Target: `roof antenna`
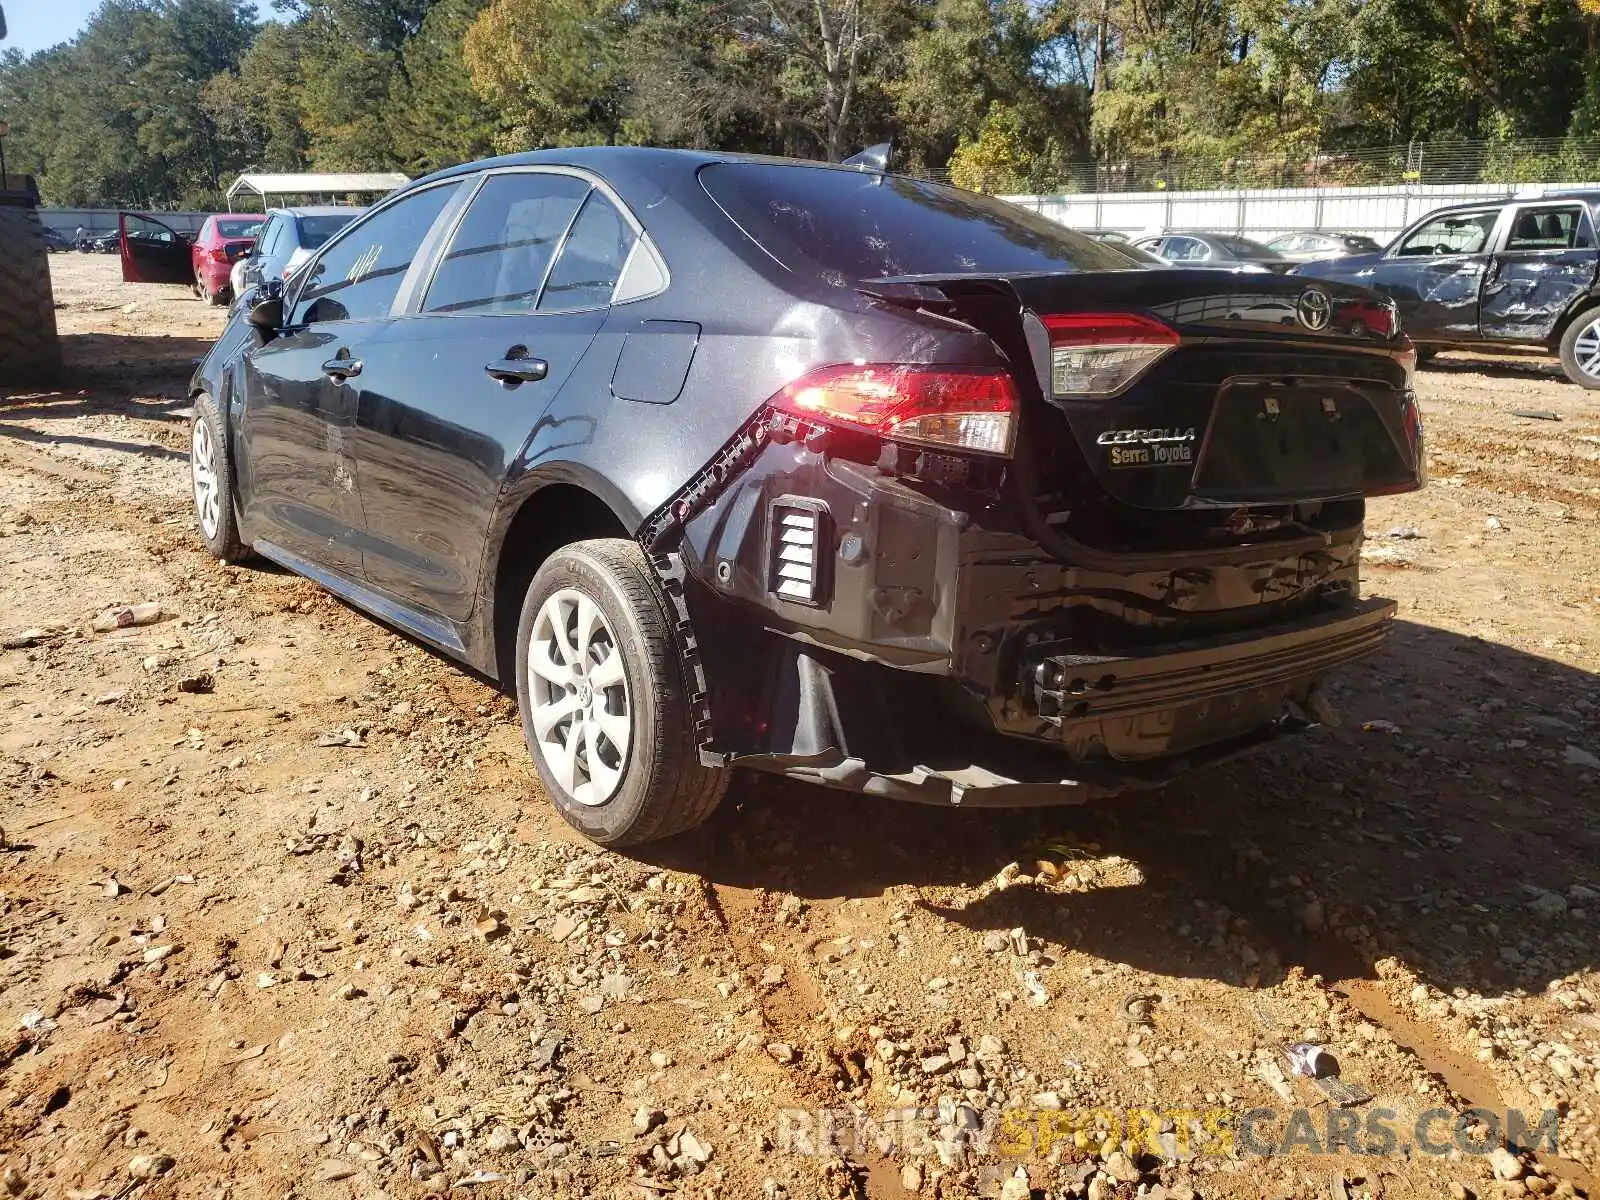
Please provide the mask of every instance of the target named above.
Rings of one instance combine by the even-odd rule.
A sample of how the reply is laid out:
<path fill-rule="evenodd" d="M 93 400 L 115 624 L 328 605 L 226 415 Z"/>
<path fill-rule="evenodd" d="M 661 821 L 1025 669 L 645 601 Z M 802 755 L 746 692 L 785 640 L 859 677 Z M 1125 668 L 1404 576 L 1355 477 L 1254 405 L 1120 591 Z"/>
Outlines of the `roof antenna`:
<path fill-rule="evenodd" d="M 892 149 L 892 142 L 883 142 L 866 148 L 844 160 L 842 165 L 862 171 L 868 171 L 881 174 L 889 172 Z"/>

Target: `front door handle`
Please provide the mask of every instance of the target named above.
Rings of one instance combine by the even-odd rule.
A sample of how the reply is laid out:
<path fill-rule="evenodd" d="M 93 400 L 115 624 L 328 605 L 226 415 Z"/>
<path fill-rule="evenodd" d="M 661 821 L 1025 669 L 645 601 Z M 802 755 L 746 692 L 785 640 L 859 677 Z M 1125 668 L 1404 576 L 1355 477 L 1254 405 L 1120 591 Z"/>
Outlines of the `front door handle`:
<path fill-rule="evenodd" d="M 361 374 L 363 367 L 362 360 L 346 357 L 336 357 L 323 363 L 321 369 L 323 373 L 336 380 L 340 380 Z"/>
<path fill-rule="evenodd" d="M 514 386 L 523 382 L 532 382 L 544 379 L 548 373 L 548 364 L 545 360 L 534 358 L 508 358 L 485 363 L 484 370 L 489 376 L 509 386 Z"/>

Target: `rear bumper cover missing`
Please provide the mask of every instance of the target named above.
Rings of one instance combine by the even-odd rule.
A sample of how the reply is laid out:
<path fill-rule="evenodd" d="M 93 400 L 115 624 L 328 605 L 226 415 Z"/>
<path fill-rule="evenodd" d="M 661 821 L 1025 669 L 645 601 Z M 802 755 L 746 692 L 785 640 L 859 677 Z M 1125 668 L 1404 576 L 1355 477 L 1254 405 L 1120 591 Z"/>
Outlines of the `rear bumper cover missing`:
<path fill-rule="evenodd" d="M 736 756 L 738 764 L 868 795 L 946 806 L 1021 807 L 1073 804 L 1159 786 L 1190 770 L 1225 760 L 1310 723 L 1305 710 L 1322 674 L 1378 650 L 1388 633 L 1395 603 L 1375 598 L 1275 627 L 1119 658 L 1046 654 L 1029 665 L 1035 697 L 1058 697 L 1057 717 L 1041 716 L 1039 737 L 1019 738 L 967 726 L 948 717 L 934 680 L 795 647 L 787 653 L 768 743 L 775 752 Z"/>
<path fill-rule="evenodd" d="M 1035 710 L 1076 758 L 1090 757 L 1097 744 L 1118 761 L 1137 761 L 1197 750 L 1209 744 L 1247 734 L 1271 721 L 1302 683 L 1376 651 L 1387 635 L 1396 605 L 1387 599 L 1370 599 L 1352 604 L 1334 614 L 1321 613 L 1264 629 L 1213 637 L 1202 643 L 1162 647 L 1146 653 L 1116 657 L 1044 652 L 1032 660 L 1026 674 Z"/>

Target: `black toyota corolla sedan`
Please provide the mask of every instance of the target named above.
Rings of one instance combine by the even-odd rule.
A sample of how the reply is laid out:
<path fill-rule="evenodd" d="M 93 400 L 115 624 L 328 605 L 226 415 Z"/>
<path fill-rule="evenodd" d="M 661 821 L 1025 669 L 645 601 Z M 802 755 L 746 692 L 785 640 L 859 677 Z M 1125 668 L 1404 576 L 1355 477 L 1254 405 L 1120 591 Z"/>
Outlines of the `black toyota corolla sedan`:
<path fill-rule="evenodd" d="M 1381 644 L 1394 605 L 1358 593 L 1364 497 L 1418 488 L 1424 467 L 1411 349 L 1386 303 L 1364 289 L 1276 276 L 1152 266 L 996 199 L 879 171 L 698 152 L 597 148 L 542 151 L 455 167 L 406 186 L 346 228 L 289 280 L 252 295 L 194 376 L 193 491 L 201 536 L 220 559 L 258 554 L 300 573 L 401 631 L 515 688 L 532 762 L 560 813 L 599 843 L 634 844 L 688 829 L 713 812 L 735 767 L 759 769 L 869 794 L 952 806 L 1064 803 L 1159 783 L 1180 769 L 1231 755 L 1330 713 L 1318 680 Z"/>

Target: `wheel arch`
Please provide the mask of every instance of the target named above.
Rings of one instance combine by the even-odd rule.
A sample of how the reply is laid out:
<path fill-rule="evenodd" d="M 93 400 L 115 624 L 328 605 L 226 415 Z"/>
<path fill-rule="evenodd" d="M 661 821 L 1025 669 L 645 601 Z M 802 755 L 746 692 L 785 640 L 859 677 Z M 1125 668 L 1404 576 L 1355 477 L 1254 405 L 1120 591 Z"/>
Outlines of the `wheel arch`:
<path fill-rule="evenodd" d="M 1600 307 L 1600 287 L 1596 287 L 1572 302 L 1556 322 L 1546 342 L 1547 349 L 1554 353 L 1558 353 L 1563 338 L 1570 327 L 1580 316 L 1594 308 Z"/>
<path fill-rule="evenodd" d="M 491 527 L 480 593 L 486 615 L 481 628 L 489 651 L 483 664 L 503 686 L 515 681 L 515 650 L 518 618 L 529 582 L 549 555 L 572 542 L 604 537 L 632 538 L 643 521 L 623 494 L 601 475 L 580 464 L 548 464 L 518 480 L 503 495 Z"/>

